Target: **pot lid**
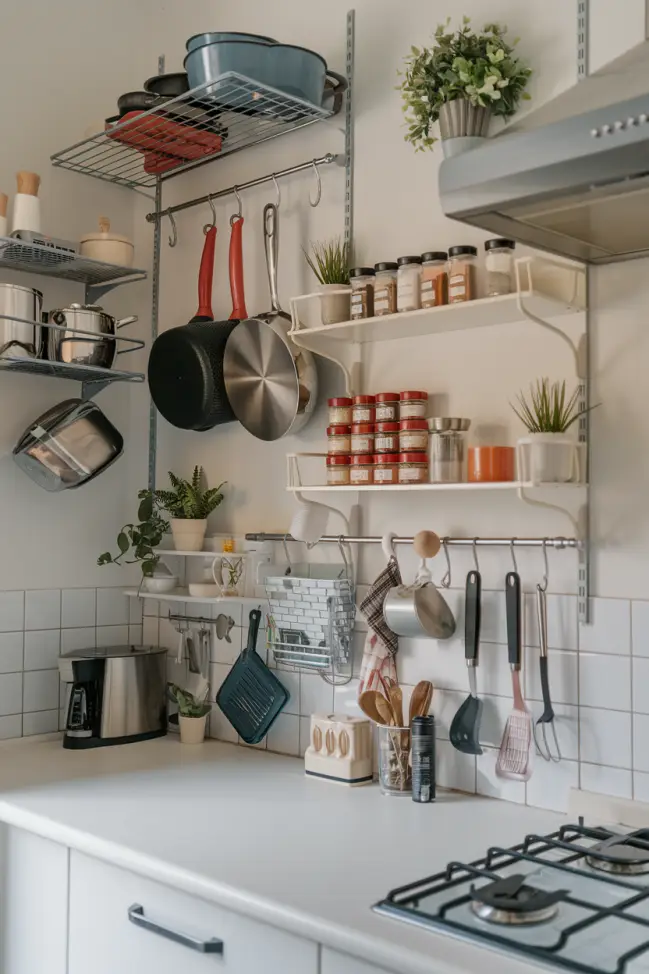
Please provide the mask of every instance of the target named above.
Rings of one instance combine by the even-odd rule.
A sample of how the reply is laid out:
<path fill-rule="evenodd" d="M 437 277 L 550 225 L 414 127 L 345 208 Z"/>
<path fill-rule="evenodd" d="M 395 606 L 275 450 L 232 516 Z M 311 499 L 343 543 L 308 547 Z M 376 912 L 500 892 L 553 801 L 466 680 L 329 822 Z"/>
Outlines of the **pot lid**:
<path fill-rule="evenodd" d="M 133 247 L 133 242 L 127 237 L 118 234 L 110 233 L 110 220 L 105 217 L 99 217 L 99 232 L 90 233 L 82 237 L 80 241 L 81 244 L 92 241 L 110 241 L 123 243 Z"/>

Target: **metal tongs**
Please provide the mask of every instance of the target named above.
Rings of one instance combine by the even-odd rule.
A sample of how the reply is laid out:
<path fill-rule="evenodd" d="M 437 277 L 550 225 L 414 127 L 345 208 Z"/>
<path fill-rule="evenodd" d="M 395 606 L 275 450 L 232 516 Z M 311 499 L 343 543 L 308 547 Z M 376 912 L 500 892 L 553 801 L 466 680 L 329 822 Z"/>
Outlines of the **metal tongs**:
<path fill-rule="evenodd" d="M 547 575 L 544 584 L 536 585 L 537 607 L 540 647 L 540 670 L 542 693 L 544 708 L 534 727 L 534 738 L 536 747 L 539 754 L 545 761 L 559 763 L 562 758 L 555 722 L 555 715 L 551 700 L 548 673 L 547 618 L 546 592 L 547 580 Z M 542 745 L 537 729 L 540 725 L 542 736 Z M 548 737 L 548 726 L 551 730 L 552 738 Z"/>

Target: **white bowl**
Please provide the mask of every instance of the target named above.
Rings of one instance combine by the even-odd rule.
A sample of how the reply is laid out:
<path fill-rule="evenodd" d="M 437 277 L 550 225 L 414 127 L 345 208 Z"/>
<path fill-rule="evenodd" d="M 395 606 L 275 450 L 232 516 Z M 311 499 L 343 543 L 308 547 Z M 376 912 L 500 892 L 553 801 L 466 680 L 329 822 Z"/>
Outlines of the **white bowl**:
<path fill-rule="evenodd" d="M 162 594 L 170 592 L 178 586 L 178 577 L 174 575 L 169 576 L 151 577 L 144 578 L 142 588 L 143 591 L 153 594 Z"/>

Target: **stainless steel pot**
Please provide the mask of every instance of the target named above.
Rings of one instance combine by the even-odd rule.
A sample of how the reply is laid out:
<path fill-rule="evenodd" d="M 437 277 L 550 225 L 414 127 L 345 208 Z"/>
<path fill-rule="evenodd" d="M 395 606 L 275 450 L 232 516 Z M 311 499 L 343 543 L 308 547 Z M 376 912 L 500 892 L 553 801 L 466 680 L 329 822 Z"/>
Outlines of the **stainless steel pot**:
<path fill-rule="evenodd" d="M 68 308 L 51 311 L 47 317 L 48 323 L 59 327 L 48 329 L 46 357 L 49 361 L 96 366 L 107 368 L 112 366 L 116 353 L 116 342 L 111 338 L 84 338 L 77 333 L 84 332 L 88 335 L 107 336 L 114 336 L 117 330 L 138 320 L 136 315 L 117 320 L 98 306 L 72 304 Z"/>
<path fill-rule="evenodd" d="M 433 582 L 430 573 L 423 565 L 419 570 L 413 586 L 401 586 L 390 589 L 384 603 L 383 612 L 386 623 L 396 635 L 411 638 L 421 638 L 448 639 L 454 634 L 456 626 L 454 616 L 445 600 Z"/>
<path fill-rule="evenodd" d="M 34 358 L 39 355 L 41 342 L 41 322 L 43 298 L 42 293 L 36 289 L 8 283 L 0 283 L 0 358 L 12 359 L 19 358 Z"/>
<path fill-rule="evenodd" d="M 34 482 L 48 491 L 55 492 L 77 487 L 89 481 L 111 465 L 122 454 L 124 443 L 122 436 L 94 402 L 72 399 L 60 403 L 36 419 L 23 434 L 13 452 L 15 462 Z"/>
<path fill-rule="evenodd" d="M 279 247 L 279 223 L 277 206 L 269 203 L 264 210 L 264 235 L 272 308 L 270 312 L 240 322 L 228 337 L 223 360 L 225 386 L 230 404 L 236 417 L 251 434 L 261 440 L 270 441 L 298 432 L 306 425 L 315 410 L 318 386 L 316 366 L 312 354 L 296 346 L 288 336 L 290 317 L 280 307 L 277 288 L 277 270 Z"/>

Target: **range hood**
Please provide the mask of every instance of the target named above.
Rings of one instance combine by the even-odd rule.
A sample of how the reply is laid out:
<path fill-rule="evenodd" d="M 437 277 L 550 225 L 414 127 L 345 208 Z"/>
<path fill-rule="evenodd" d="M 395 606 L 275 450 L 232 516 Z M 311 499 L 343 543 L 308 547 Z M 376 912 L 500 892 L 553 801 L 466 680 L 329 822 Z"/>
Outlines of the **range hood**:
<path fill-rule="evenodd" d="M 646 44 L 641 46 L 643 56 L 634 59 L 645 70 L 640 74 L 620 70 L 589 78 L 518 124 L 479 148 L 443 161 L 440 168 L 440 199 L 446 216 L 547 251 L 596 265 L 649 255 L 649 78 L 646 74 L 649 55 Z M 601 106 L 613 95 L 621 98 L 625 99 Z"/>

